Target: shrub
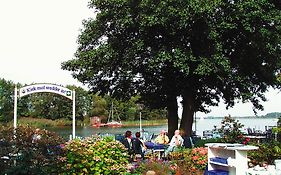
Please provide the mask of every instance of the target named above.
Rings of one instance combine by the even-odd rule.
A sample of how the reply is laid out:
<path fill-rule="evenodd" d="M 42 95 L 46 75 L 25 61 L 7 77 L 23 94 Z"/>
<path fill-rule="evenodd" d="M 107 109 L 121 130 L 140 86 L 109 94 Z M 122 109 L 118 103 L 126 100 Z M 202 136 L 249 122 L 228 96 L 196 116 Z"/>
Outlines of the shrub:
<path fill-rule="evenodd" d="M 207 165 L 208 161 L 208 153 L 207 148 L 203 147 L 196 147 L 198 148 L 188 149 L 184 149 L 179 151 L 173 152 L 172 152 L 170 157 L 172 161 L 176 164 L 178 168 L 181 172 L 181 174 L 188 174 L 193 175 L 202 173 L 205 169 Z"/>
<path fill-rule="evenodd" d="M 248 153 L 248 157 L 250 160 L 250 166 L 253 166 L 258 165 L 262 166 L 263 163 L 270 164 L 274 164 L 274 160 L 279 159 L 281 159 L 281 143 L 276 141 L 271 141 L 273 142 L 269 142 L 256 144 L 259 148 L 258 150 L 250 151 Z"/>
<path fill-rule="evenodd" d="M 32 142 L 32 138 L 35 132 L 35 128 L 19 126 L 14 133 L 14 127 L 0 127 L 0 143 L 1 141 L 0 157 L 5 157 L 8 159 L 1 159 L 0 165 L 1 173 L 5 174 L 19 174 L 23 175 L 28 174 L 28 175 L 39 174 L 57 174 L 60 168 L 61 164 L 60 157 L 63 153 L 60 144 L 65 142 L 62 138 L 53 133 L 46 130 L 37 131 L 41 138 L 35 142 Z"/>
<path fill-rule="evenodd" d="M 67 153 L 65 159 L 66 163 L 63 169 L 63 174 L 102 174 L 106 175 L 108 174 L 112 175 L 117 174 L 123 174 L 127 171 L 128 157 L 129 159 L 126 149 L 123 144 L 118 141 L 114 141 L 112 137 L 107 137 L 103 138 L 86 138 L 82 140 L 76 139 L 70 141 L 66 144 L 65 149 Z"/>
<path fill-rule="evenodd" d="M 195 147 L 204 147 L 206 143 L 218 143 L 222 142 L 221 139 L 222 138 L 211 138 L 209 139 L 202 139 L 198 140 L 195 144 Z"/>
<path fill-rule="evenodd" d="M 157 174 L 155 175 L 169 175 L 174 173 L 175 171 L 175 164 L 168 161 L 158 160 L 152 159 L 148 159 L 143 162 L 142 162 L 130 173 L 137 174 L 147 174 L 145 173 L 149 171 L 153 171 Z"/>
<path fill-rule="evenodd" d="M 236 120 L 229 115 L 224 118 L 221 123 L 221 128 L 218 129 L 219 133 L 220 133 L 223 135 L 222 140 L 222 142 L 233 143 L 241 143 L 245 144 L 250 140 L 244 140 L 247 138 L 244 138 L 243 134 L 241 131 L 244 125 L 239 122 L 239 120 Z"/>

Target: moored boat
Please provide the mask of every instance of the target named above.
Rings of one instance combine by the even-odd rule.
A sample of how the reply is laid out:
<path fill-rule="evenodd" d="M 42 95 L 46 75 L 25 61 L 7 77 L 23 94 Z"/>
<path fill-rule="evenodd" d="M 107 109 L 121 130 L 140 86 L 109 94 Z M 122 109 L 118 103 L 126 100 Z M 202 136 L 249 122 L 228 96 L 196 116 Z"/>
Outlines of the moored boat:
<path fill-rule="evenodd" d="M 122 125 L 122 123 L 118 115 L 116 116 L 114 116 L 114 110 L 113 103 L 112 103 L 110 112 L 107 123 L 106 122 L 105 126 L 112 127 L 121 127 Z"/>
<path fill-rule="evenodd" d="M 113 127 L 121 127 L 122 125 L 121 120 L 120 122 L 116 121 L 112 120 L 114 121 L 108 122 L 104 125 L 106 126 Z"/>

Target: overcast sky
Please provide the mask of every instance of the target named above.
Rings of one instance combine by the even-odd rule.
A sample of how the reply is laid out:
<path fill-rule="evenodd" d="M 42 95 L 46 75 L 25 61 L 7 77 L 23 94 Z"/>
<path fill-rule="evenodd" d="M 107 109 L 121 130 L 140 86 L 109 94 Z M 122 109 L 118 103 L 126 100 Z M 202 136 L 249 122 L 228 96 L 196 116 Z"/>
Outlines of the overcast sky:
<path fill-rule="evenodd" d="M 63 85 L 71 85 L 69 84 L 82 85 L 72 78 L 70 72 L 61 70 L 61 62 L 66 61 L 72 58 L 77 48 L 77 37 L 82 27 L 82 20 L 94 16 L 93 10 L 87 7 L 88 0 L 0 0 L 0 78 L 22 84 L 41 83 L 51 83 Z M 197 116 L 224 116 L 230 114 L 234 116 L 254 115 L 251 104 L 239 104 L 229 111 L 225 111 L 225 107 L 222 103 L 219 107 L 213 108 L 211 113 L 207 114 L 197 113 Z M 264 103 L 265 111 L 258 113 L 263 115 L 269 112 L 281 112 L 281 93 L 272 90 L 265 95 L 269 101 Z"/>
<path fill-rule="evenodd" d="M 1 25 L 0 32 L 0 58 L 1 62 L 0 77 L 17 82 L 24 84 L 37 83 L 54 83 L 63 85 L 74 84 L 78 83 L 71 77 L 70 72 L 65 71 L 60 69 L 61 62 L 71 59 L 76 51 L 77 45 L 77 37 L 82 26 L 82 20 L 93 16 L 92 10 L 87 7 L 88 0 L 0 0 L 0 21 Z"/>

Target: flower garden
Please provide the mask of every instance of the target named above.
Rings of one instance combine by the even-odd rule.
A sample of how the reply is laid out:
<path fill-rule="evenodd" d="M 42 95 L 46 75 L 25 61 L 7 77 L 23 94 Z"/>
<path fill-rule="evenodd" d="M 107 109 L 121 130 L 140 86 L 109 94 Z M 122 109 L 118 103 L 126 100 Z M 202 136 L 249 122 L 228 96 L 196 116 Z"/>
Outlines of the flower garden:
<path fill-rule="evenodd" d="M 159 159 L 154 154 L 147 154 L 144 161 L 129 162 L 129 157 L 125 148 L 120 142 L 111 137 L 99 138 L 101 137 L 92 137 L 81 139 L 75 139 L 67 142 L 55 134 L 46 130 L 40 130 L 41 139 L 34 143 L 32 139 L 35 129 L 30 127 L 17 127 L 17 129 L 14 136 L 13 127 L 0 127 L 0 142 L 1 146 L 0 153 L 1 160 L 0 165 L 1 173 L 9 175 L 10 174 L 27 174 L 31 175 L 36 174 L 42 175 L 49 174 L 71 175 L 80 174 L 90 174 L 97 175 L 101 174 L 108 175 L 122 174 L 127 175 L 141 175 L 150 172 L 161 175 L 199 175 L 203 174 L 206 168 L 208 160 L 208 154 L 207 149 L 204 145 L 209 142 L 214 142 L 231 141 L 235 140 L 241 143 L 259 146 L 258 150 L 249 152 L 248 156 L 249 160 L 249 168 L 257 165 L 264 166 L 269 164 L 273 164 L 273 161 L 281 158 L 281 143 L 277 141 L 272 140 L 265 143 L 257 143 L 250 140 L 241 135 L 235 127 L 230 130 L 225 129 L 223 137 L 220 139 L 201 140 L 197 142 L 194 148 L 182 148 L 169 154 L 165 160 Z M 236 122 L 224 119 L 225 128 L 228 124 Z M 241 127 L 237 123 L 233 126 Z"/>

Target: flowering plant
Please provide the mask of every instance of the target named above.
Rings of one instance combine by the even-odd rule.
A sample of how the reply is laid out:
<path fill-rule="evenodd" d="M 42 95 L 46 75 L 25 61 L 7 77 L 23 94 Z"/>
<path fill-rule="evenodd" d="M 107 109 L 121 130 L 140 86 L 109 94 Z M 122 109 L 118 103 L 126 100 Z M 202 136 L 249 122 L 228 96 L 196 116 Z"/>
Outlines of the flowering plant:
<path fill-rule="evenodd" d="M 114 141 L 113 138 L 107 137 L 103 138 L 88 138 L 81 140 L 78 139 L 72 140 L 65 145 L 67 155 L 65 159 L 67 165 L 63 168 L 64 170 L 64 174 L 123 174 L 127 171 L 126 167 L 128 163 L 128 155 L 125 148 L 123 144 L 118 141 Z"/>
<path fill-rule="evenodd" d="M 162 175 L 167 175 L 174 174 L 177 167 L 175 164 L 175 163 L 168 161 L 153 159 L 148 159 L 143 162 L 142 162 L 136 166 L 135 165 L 135 169 L 131 170 L 131 173 L 136 174 L 140 174 L 144 173 L 148 171 L 153 171 L 157 174 Z"/>
<path fill-rule="evenodd" d="M 193 167 L 198 170 L 205 170 L 208 160 L 208 152 L 207 148 L 203 147 L 200 147 L 192 149 L 191 154 L 192 161 L 194 165 Z"/>
<path fill-rule="evenodd" d="M 245 145 L 247 145 L 250 140 L 250 138 L 248 137 L 246 137 L 241 134 L 238 136 L 238 140 L 237 138 L 238 142 L 239 142 Z"/>
<path fill-rule="evenodd" d="M 171 159 L 176 163 L 177 167 L 180 171 L 181 172 L 188 172 L 188 174 L 192 175 L 201 174 L 205 169 L 207 165 L 208 159 L 208 153 L 207 148 L 201 147 L 196 147 L 198 148 L 188 149 L 184 149 L 179 152 L 172 152 L 170 156 Z"/>
<path fill-rule="evenodd" d="M 65 140 L 54 133 L 43 129 L 41 130 L 37 130 L 34 128 L 27 126 L 18 126 L 15 133 L 14 127 L 9 126 L 0 126 L 0 165 L 0 174 L 55 174 L 59 171 L 61 166 L 63 162 L 60 161 L 60 156 L 64 155 L 64 152 L 61 148 L 60 144 L 65 142 Z M 36 143 L 33 139 L 36 131 L 40 137 L 36 141 Z"/>
<path fill-rule="evenodd" d="M 218 129 L 218 130 L 222 135 L 222 141 L 228 143 L 241 143 L 245 144 L 250 140 L 245 138 L 244 138 L 243 134 L 241 130 L 241 129 L 245 126 L 238 121 L 240 120 L 236 120 L 229 115 L 230 116 L 225 116 L 221 123 L 221 128 Z"/>

